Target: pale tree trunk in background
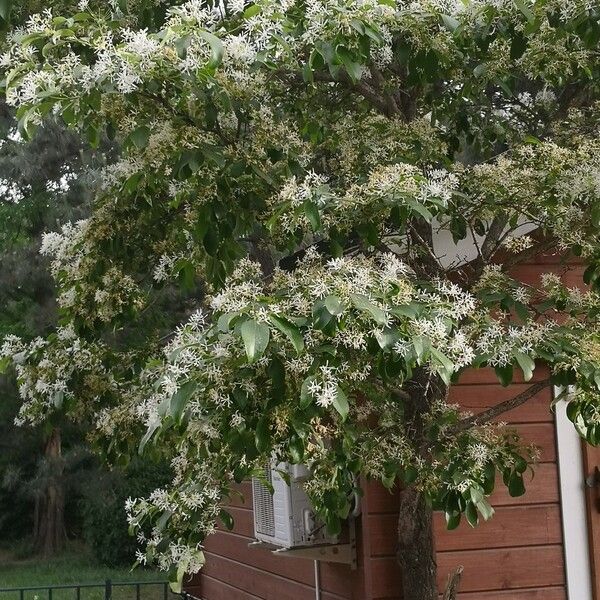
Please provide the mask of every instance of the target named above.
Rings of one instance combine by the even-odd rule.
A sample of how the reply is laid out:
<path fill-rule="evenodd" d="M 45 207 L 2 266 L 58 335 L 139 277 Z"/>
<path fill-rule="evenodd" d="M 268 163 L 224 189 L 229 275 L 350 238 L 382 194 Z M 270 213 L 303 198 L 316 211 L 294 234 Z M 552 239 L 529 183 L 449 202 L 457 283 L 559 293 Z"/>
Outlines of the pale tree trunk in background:
<path fill-rule="evenodd" d="M 46 488 L 39 493 L 36 499 L 34 518 L 34 547 L 45 556 L 51 556 L 63 549 L 66 541 L 66 532 L 64 519 L 65 495 L 62 480 L 61 435 L 60 429 L 54 428 L 46 444 L 45 451 L 45 458 L 50 466 L 51 473 Z"/>

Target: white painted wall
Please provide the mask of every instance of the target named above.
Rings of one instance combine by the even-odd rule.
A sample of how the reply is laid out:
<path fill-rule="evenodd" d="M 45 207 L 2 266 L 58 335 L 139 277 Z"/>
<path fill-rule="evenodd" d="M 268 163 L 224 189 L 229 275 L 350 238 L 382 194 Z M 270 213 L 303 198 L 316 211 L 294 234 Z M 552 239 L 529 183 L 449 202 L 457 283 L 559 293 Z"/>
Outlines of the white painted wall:
<path fill-rule="evenodd" d="M 568 596 L 570 600 L 592 600 L 591 566 L 589 553 L 588 528 L 586 514 L 585 487 L 581 439 L 566 414 L 566 402 L 560 400 L 556 405 L 557 444 L 560 480 L 563 530 Z M 557 388 L 555 395 L 559 393 Z"/>

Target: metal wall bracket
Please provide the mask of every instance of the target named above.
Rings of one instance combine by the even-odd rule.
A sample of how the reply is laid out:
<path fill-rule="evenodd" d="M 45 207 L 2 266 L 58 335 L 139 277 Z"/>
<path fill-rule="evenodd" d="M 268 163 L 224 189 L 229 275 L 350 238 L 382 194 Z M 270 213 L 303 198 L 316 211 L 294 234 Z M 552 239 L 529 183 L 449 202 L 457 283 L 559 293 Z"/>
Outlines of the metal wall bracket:
<path fill-rule="evenodd" d="M 332 545 L 311 547 L 289 548 L 283 548 L 272 551 L 275 555 L 296 557 L 322 561 L 327 562 L 332 562 L 346 564 L 350 565 L 353 570 L 357 568 L 356 559 L 356 553 L 350 544 Z"/>
<path fill-rule="evenodd" d="M 293 547 L 280 547 L 260 541 L 250 542 L 249 548 L 261 548 L 270 550 L 274 554 L 280 556 L 285 556 L 345 564 L 350 565 L 352 570 L 357 570 L 356 530 L 354 519 L 350 519 L 348 528 L 349 538 L 349 543 Z"/>
<path fill-rule="evenodd" d="M 598 466 L 596 466 L 593 472 L 587 477 L 586 482 L 586 486 L 590 488 L 595 488 L 600 487 L 600 470 Z"/>

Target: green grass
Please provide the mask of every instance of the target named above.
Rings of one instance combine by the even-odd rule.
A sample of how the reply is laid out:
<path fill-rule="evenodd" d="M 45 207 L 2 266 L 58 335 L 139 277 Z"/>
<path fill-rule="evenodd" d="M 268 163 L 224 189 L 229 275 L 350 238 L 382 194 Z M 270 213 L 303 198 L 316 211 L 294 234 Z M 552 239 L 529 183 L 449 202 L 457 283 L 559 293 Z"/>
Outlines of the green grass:
<path fill-rule="evenodd" d="M 51 585 L 61 585 L 94 583 L 103 584 L 108 578 L 113 582 L 142 581 L 162 581 L 166 579 L 165 574 L 148 570 L 137 569 L 132 572 L 126 568 L 108 568 L 98 564 L 84 546 L 71 546 L 65 553 L 58 557 L 50 559 L 44 559 L 32 557 L 25 560 L 16 560 L 12 552 L 0 549 L 0 588 L 15 588 Z M 140 596 L 141 600 L 163 600 L 163 586 L 142 585 Z M 136 587 L 115 587 L 113 591 L 112 600 L 136 600 Z M 81 589 L 80 600 L 104 600 L 104 589 Z M 75 590 L 53 590 L 51 600 L 75 600 L 76 596 Z M 48 590 L 25 592 L 24 600 L 48 600 Z M 20 600 L 19 593 L 0 592 L 0 600 Z M 169 600 L 177 597 L 169 593 Z"/>

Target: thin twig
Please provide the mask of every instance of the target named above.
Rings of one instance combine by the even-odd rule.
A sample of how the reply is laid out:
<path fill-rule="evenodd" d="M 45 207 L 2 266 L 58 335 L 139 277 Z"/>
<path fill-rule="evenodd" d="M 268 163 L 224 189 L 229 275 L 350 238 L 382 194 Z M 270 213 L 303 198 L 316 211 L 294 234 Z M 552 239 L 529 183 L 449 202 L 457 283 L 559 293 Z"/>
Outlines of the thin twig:
<path fill-rule="evenodd" d="M 464 568 L 463 566 L 459 566 L 449 575 L 448 580 L 447 586 L 443 596 L 442 600 L 456 600 L 459 587 L 459 585 Z"/>

